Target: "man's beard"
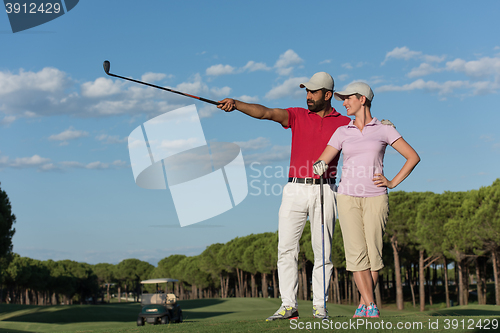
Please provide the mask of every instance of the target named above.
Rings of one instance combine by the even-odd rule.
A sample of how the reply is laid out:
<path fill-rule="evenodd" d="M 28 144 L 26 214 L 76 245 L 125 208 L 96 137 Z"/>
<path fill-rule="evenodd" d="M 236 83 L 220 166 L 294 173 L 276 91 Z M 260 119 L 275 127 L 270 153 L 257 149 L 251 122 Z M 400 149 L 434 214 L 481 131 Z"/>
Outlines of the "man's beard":
<path fill-rule="evenodd" d="M 318 112 L 324 110 L 326 107 L 327 103 L 328 102 L 323 99 L 317 101 L 311 100 L 307 100 L 307 103 L 311 102 L 314 104 L 309 105 L 308 103 L 308 109 L 312 112 Z"/>

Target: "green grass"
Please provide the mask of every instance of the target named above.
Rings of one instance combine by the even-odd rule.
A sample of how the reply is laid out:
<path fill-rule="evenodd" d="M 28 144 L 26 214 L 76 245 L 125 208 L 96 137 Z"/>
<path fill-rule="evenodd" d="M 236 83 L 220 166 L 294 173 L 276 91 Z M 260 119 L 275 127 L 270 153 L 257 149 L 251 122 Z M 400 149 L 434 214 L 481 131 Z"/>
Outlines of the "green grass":
<path fill-rule="evenodd" d="M 406 311 L 397 311 L 391 307 L 381 308 L 382 318 L 357 321 L 351 318 L 356 306 L 329 304 L 330 321 L 322 323 L 318 320 L 313 320 L 311 313 L 311 301 L 299 301 L 300 321 L 285 321 L 265 322 L 265 318 L 273 313 L 279 307 L 280 299 L 244 298 L 232 298 L 230 299 L 211 299 L 180 301 L 185 321 L 179 324 L 136 327 L 136 318 L 141 306 L 137 303 L 114 303 L 107 305 L 83 305 L 42 307 L 0 304 L 0 333 L 51 332 L 133 333 L 152 332 L 260 332 L 266 331 L 279 332 L 302 331 L 381 332 L 483 332 L 494 332 L 500 330 L 500 307 L 491 305 L 485 306 L 472 305 L 463 307 L 444 308 L 423 312 L 415 312 L 413 308 Z M 485 320 L 490 321 L 489 330 L 479 328 L 467 329 L 472 323 L 476 326 L 480 319 L 484 326 Z M 419 322 L 422 329 L 413 328 L 407 329 L 395 329 L 398 323 L 409 325 Z M 495 331 L 491 323 L 494 319 L 498 322 L 499 328 Z M 438 329 L 429 329 L 429 324 L 438 325 Z M 393 329 L 387 329 L 391 323 Z"/>

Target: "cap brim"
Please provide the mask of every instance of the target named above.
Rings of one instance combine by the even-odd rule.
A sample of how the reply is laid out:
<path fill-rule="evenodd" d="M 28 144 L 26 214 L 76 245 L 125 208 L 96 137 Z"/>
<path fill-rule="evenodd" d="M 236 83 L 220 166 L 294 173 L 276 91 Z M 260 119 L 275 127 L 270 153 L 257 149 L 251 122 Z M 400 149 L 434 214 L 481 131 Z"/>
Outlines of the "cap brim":
<path fill-rule="evenodd" d="M 334 94 L 334 98 L 339 101 L 343 101 L 346 96 L 349 96 L 354 94 L 356 93 L 350 93 L 346 91 L 342 91 L 344 92 L 335 92 Z"/>
<path fill-rule="evenodd" d="M 300 88 L 307 88 L 309 90 L 314 91 L 319 90 L 324 88 L 313 84 L 309 82 L 306 83 L 302 83 L 300 84 Z"/>

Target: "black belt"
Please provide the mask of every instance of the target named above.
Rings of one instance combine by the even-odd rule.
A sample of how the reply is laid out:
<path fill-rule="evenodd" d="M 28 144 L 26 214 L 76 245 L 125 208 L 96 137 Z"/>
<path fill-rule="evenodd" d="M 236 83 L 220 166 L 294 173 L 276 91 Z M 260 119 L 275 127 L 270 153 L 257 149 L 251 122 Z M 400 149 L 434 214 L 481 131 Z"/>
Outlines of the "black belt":
<path fill-rule="evenodd" d="M 320 184 L 320 179 L 310 178 L 300 178 L 290 177 L 289 179 L 288 177 L 288 182 L 294 183 L 311 184 Z M 335 178 L 325 178 L 324 180 L 324 184 L 335 184 Z"/>

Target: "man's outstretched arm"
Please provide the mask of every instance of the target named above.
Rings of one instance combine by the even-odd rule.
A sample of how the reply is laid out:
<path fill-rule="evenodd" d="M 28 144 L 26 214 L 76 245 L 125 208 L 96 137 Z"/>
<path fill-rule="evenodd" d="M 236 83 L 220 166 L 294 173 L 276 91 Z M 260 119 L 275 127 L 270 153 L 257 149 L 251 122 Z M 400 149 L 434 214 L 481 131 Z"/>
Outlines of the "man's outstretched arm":
<path fill-rule="evenodd" d="M 272 109 L 259 104 L 252 104 L 228 98 L 218 102 L 222 104 L 217 106 L 217 107 L 227 112 L 237 110 L 250 116 L 254 118 L 271 120 L 280 123 L 283 127 L 288 127 L 288 110 L 276 108 Z"/>

